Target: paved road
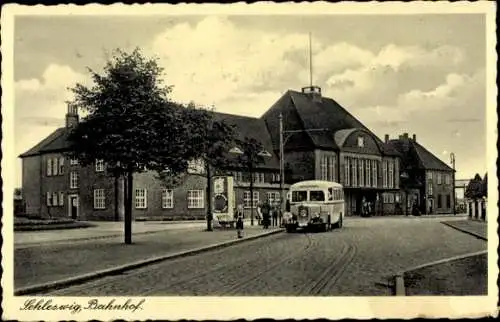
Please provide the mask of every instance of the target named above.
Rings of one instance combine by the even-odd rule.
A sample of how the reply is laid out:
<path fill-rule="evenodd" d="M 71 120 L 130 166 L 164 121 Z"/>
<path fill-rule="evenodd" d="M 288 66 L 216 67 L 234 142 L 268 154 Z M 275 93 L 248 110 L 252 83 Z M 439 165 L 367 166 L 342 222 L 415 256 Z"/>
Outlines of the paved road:
<path fill-rule="evenodd" d="M 385 285 L 387 278 L 402 269 L 449 257 L 487 249 L 486 242 L 441 224 L 437 218 L 368 218 L 346 221 L 343 229 L 325 233 L 309 233 L 281 234 L 194 256 L 157 264 L 120 275 L 106 278 L 54 292 L 50 295 L 112 296 L 223 295 L 271 295 L 294 296 L 304 295 L 361 296 L 391 295 L 391 289 Z"/>

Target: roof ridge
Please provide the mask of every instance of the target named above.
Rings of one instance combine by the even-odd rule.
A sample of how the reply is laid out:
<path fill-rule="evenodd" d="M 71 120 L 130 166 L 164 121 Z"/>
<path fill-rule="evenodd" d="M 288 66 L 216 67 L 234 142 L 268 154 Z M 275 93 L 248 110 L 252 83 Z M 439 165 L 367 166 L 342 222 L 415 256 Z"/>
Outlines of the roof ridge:
<path fill-rule="evenodd" d="M 18 157 L 25 157 L 38 154 L 43 150 L 45 146 L 49 145 L 59 138 L 63 133 L 63 131 L 67 128 L 65 127 L 59 127 L 42 140 L 37 144 L 25 152 L 19 155 Z"/>
<path fill-rule="evenodd" d="M 447 164 L 439 158 L 433 153 L 427 149 L 422 145 L 416 141 L 410 140 L 409 140 L 412 144 L 417 146 L 418 148 L 422 149 L 422 151 L 426 153 L 432 158 L 443 166 L 444 166 L 450 170 L 452 170 L 452 168 Z M 419 149 L 415 149 L 420 159 L 422 158 L 418 150 Z"/>

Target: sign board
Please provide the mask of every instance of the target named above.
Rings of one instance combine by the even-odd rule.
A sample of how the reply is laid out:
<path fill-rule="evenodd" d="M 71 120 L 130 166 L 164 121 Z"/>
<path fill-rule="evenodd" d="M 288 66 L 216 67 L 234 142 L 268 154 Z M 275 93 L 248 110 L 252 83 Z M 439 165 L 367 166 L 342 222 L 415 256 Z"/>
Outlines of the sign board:
<path fill-rule="evenodd" d="M 234 220 L 234 210 L 233 208 L 235 196 L 234 195 L 234 184 L 232 176 L 218 176 L 213 178 L 213 204 L 214 224 L 217 224 L 219 222 L 226 222 Z"/>

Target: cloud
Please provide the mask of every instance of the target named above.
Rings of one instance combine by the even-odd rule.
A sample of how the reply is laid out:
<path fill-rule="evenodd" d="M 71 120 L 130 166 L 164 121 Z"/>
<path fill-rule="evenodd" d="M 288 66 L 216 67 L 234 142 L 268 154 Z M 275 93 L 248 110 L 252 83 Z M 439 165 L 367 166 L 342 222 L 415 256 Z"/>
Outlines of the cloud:
<path fill-rule="evenodd" d="M 15 123 L 15 139 L 16 153 L 19 154 L 32 147 L 56 128 L 64 125 L 64 117 L 66 113 L 66 106 L 65 101 L 72 98 L 72 93 L 66 89 L 72 86 L 77 82 L 84 82 L 88 80 L 86 76 L 76 72 L 68 66 L 52 64 L 47 66 L 40 78 L 21 80 L 15 83 L 15 109 L 14 113 Z"/>

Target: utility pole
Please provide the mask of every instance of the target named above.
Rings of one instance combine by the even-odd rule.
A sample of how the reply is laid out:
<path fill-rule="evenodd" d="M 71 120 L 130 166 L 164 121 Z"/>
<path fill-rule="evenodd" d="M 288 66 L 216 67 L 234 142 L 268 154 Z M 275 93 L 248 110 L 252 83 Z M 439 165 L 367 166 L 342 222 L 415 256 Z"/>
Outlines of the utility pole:
<path fill-rule="evenodd" d="M 450 153 L 450 160 L 452 165 L 453 171 L 453 214 L 456 215 L 456 206 L 455 201 L 456 203 L 455 188 L 455 155 L 452 151 L 452 153 Z"/>

